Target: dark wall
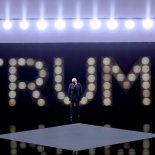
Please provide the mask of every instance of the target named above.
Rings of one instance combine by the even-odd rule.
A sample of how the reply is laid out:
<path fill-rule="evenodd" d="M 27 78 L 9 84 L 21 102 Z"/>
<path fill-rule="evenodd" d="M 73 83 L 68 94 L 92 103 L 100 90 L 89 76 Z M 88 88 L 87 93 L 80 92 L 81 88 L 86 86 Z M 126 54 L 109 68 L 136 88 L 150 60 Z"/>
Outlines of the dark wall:
<path fill-rule="evenodd" d="M 88 104 L 81 107 L 81 121 L 86 122 L 99 122 L 97 121 L 106 122 L 127 122 L 148 121 L 153 121 L 153 114 L 155 109 L 154 104 L 154 100 L 155 76 L 154 72 L 155 68 L 155 43 L 67 43 L 25 44 L 18 43 L 20 44 L 0 44 L 0 56 L 4 61 L 4 65 L 0 69 L 0 111 L 1 121 L 10 122 L 10 121 L 19 123 L 28 121 L 31 122 L 46 122 L 50 125 L 50 121 L 64 123 L 68 122 L 69 114 L 69 107 L 64 105 L 57 100 L 53 87 L 53 62 L 55 57 L 64 57 L 64 87 L 66 92 L 72 77 L 77 77 L 78 81 L 83 85 L 84 91 L 86 86 L 86 59 L 89 57 L 96 57 L 97 61 L 97 92 L 94 99 Z M 140 78 L 136 81 L 128 93 L 125 93 L 115 79 L 113 79 L 113 101 L 112 106 L 108 107 L 103 106 L 102 102 L 101 79 L 101 57 L 111 56 L 117 62 L 126 75 L 138 59 L 144 56 L 147 56 L 151 58 L 152 91 L 152 104 L 149 106 L 143 106 L 141 101 Z M 48 104 L 44 107 L 38 107 L 27 91 L 18 91 L 17 104 L 15 107 L 10 107 L 8 104 L 8 60 L 11 58 L 22 58 L 20 57 L 37 59 L 44 61 L 47 67 L 49 74 L 46 84 L 40 89 Z M 36 71 L 32 69 L 22 67 L 19 72 L 19 79 L 22 80 L 31 81 L 36 75 Z"/>

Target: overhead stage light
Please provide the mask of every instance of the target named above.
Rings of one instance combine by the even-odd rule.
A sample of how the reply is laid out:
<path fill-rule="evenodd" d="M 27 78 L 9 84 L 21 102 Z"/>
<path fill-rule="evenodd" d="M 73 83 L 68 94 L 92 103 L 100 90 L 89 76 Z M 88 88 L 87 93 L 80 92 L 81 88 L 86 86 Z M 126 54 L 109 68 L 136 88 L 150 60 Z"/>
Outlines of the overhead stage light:
<path fill-rule="evenodd" d="M 151 29 L 152 28 L 154 24 L 153 20 L 149 19 L 144 19 L 146 20 L 143 20 L 142 24 L 145 29 Z"/>
<path fill-rule="evenodd" d="M 6 30 L 10 30 L 11 29 L 13 25 L 11 21 L 9 20 L 7 20 L 3 22 L 3 28 Z"/>
<path fill-rule="evenodd" d="M 101 22 L 97 19 L 92 19 L 90 22 L 90 27 L 95 30 L 100 28 L 101 24 Z"/>
<path fill-rule="evenodd" d="M 22 20 L 19 24 L 20 28 L 24 30 L 28 29 L 29 25 L 29 22 L 25 20 Z"/>
<path fill-rule="evenodd" d="M 112 30 L 116 29 L 118 26 L 118 24 L 117 20 L 113 19 L 111 19 L 107 21 L 107 27 Z"/>
<path fill-rule="evenodd" d="M 76 19 L 73 23 L 74 28 L 79 29 L 81 29 L 83 27 L 83 23 L 80 19 Z"/>
<path fill-rule="evenodd" d="M 130 19 L 131 20 L 127 20 L 125 23 L 125 27 L 128 29 L 133 29 L 135 26 L 135 22 L 134 21 Z"/>
<path fill-rule="evenodd" d="M 135 28 L 137 26 L 138 29 L 139 24 L 137 23 L 141 22 L 142 26 L 144 29 L 149 30 L 153 28 L 154 24 L 154 20 L 149 18 L 143 19 L 127 19 L 124 23 L 124 19 L 104 19 L 100 20 L 96 18 L 93 19 L 89 20 L 89 27 L 93 30 L 97 30 L 101 28 L 102 25 L 102 22 L 106 22 L 106 25 L 109 30 L 113 30 L 117 29 L 119 25 L 119 20 L 121 25 L 122 21 L 123 22 L 126 29 L 131 30 Z M 38 30 L 42 30 L 42 31 L 47 29 L 51 20 L 48 19 L 46 20 L 42 18 L 40 20 L 30 19 L 30 22 L 29 20 L 24 18 L 25 19 L 7 19 L 2 22 L 2 25 L 3 29 L 8 30 L 12 29 L 12 27 L 18 23 L 19 28 L 23 30 L 27 30 L 30 26 L 31 22 L 31 20 L 34 20 L 36 23 L 36 28 L 37 26 Z M 58 18 L 58 19 L 54 21 L 54 27 L 58 30 L 62 30 L 66 28 L 69 24 L 72 24 L 73 28 L 77 29 L 81 29 L 85 26 L 87 19 L 82 19 L 78 18 L 74 20 L 70 19 L 63 19 Z M 102 27 L 102 28 L 106 28 L 104 27 Z"/>
<path fill-rule="evenodd" d="M 64 20 L 60 19 L 59 19 L 55 21 L 55 25 L 56 29 L 61 30 L 65 28 L 66 24 Z"/>
<path fill-rule="evenodd" d="M 42 19 L 37 22 L 37 26 L 39 30 L 45 30 L 46 29 L 48 25 L 47 21 L 46 21 Z"/>

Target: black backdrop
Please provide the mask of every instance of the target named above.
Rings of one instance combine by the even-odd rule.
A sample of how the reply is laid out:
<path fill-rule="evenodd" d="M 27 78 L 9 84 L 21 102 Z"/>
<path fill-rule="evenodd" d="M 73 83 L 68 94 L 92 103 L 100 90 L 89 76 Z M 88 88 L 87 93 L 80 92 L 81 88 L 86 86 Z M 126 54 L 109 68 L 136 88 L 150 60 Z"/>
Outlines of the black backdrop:
<path fill-rule="evenodd" d="M 81 122 L 84 123 L 97 124 L 102 126 L 109 123 L 112 127 L 143 131 L 143 125 L 147 124 L 151 126 L 149 132 L 155 132 L 154 121 L 154 112 L 155 108 L 154 103 L 155 83 L 154 85 L 155 77 L 154 69 L 155 71 L 155 43 L 57 43 L 31 44 L 33 43 L 25 44 L 20 43 L 18 44 L 0 44 L 0 56 L 4 61 L 4 65 L 0 67 L 0 133 L 6 133 L 11 131 L 10 126 L 15 126 L 17 131 L 36 129 L 40 123 L 46 127 L 60 125 L 69 123 L 69 107 L 59 102 L 56 97 L 53 86 L 53 63 L 55 57 L 63 57 L 64 61 L 64 87 L 66 92 L 72 77 L 77 77 L 79 81 L 83 86 L 84 91 L 86 87 L 86 59 L 89 57 L 95 57 L 97 61 L 97 91 L 93 100 L 88 104 L 80 108 L 81 114 Z M 146 56 L 150 57 L 151 63 L 152 89 L 152 104 L 149 106 L 143 106 L 141 101 L 140 78 L 136 81 L 128 93 L 124 92 L 116 80 L 113 77 L 113 83 L 112 87 L 113 91 L 113 101 L 112 106 L 107 107 L 102 105 L 101 74 L 101 57 L 111 56 L 116 61 L 123 71 L 123 72 L 127 74 L 140 57 Z M 39 107 L 30 96 L 30 94 L 25 91 L 18 91 L 17 104 L 14 108 L 8 105 L 8 60 L 11 58 L 22 58 L 31 58 L 44 61 L 48 69 L 49 75 L 46 84 L 41 88 L 41 92 L 47 101 L 47 105 L 43 107 Z M 40 154 L 40 152 L 28 145 L 26 149 L 20 149 L 20 145 L 14 146 L 13 147 L 12 142 L 0 140 L 1 150 L 5 154 L 12 154 L 11 151 L 18 151 L 14 154 Z M 32 69 L 23 67 L 19 72 L 19 80 L 33 80 L 36 76 L 36 71 Z M 143 141 L 131 143 L 129 148 L 135 149 L 135 152 L 139 154 L 146 150 Z M 113 146 L 110 148 L 111 154 L 116 154 L 117 150 L 119 152 L 121 147 L 127 154 L 128 150 L 123 144 Z M 54 150 L 45 147 L 45 154 L 56 154 Z M 150 141 L 150 154 L 154 154 L 154 141 Z M 96 150 L 96 154 L 103 154 L 103 149 Z M 84 151 L 84 154 L 91 154 L 87 151 Z"/>
<path fill-rule="evenodd" d="M 34 43 L 25 44 L 20 43 L 18 44 L 0 44 L 0 56 L 4 61 L 4 65 L 0 67 L 0 108 L 1 122 L 6 123 L 14 122 L 25 125 L 26 124 L 45 123 L 49 125 L 52 124 L 64 124 L 69 122 L 69 107 L 64 105 L 58 101 L 55 95 L 53 85 L 53 63 L 55 57 L 64 57 L 64 87 L 66 92 L 72 77 L 77 77 L 80 83 L 82 83 L 84 90 L 86 85 L 86 59 L 89 57 L 96 57 L 97 61 L 97 92 L 94 99 L 88 104 L 81 107 L 81 121 L 91 123 L 103 122 L 101 124 L 113 122 L 117 127 L 117 124 L 122 124 L 125 128 L 125 124 L 141 122 L 153 122 L 153 114 L 155 109 L 154 104 L 154 90 L 155 86 L 154 84 L 155 76 L 154 72 L 155 66 L 155 43 L 52 43 L 38 43 L 34 44 Z M 143 106 L 141 101 L 140 80 L 138 79 L 131 88 L 128 93 L 124 92 L 117 82 L 113 78 L 113 102 L 112 106 L 108 107 L 103 106 L 101 94 L 102 94 L 101 87 L 101 58 L 108 56 L 113 57 L 123 71 L 123 72 L 127 74 L 138 59 L 143 56 L 149 56 L 151 60 L 152 88 L 152 102 L 151 106 Z M 27 92 L 18 91 L 17 104 L 15 107 L 8 107 L 8 60 L 11 58 L 22 58 L 20 57 L 37 59 L 44 61 L 48 69 L 49 74 L 47 82 L 41 89 L 41 91 L 48 103 L 45 107 L 38 107 L 31 97 Z M 20 80 L 30 80 L 34 78 L 35 74 L 34 70 L 23 68 L 20 72 Z M 29 125 L 26 127 L 30 128 Z"/>

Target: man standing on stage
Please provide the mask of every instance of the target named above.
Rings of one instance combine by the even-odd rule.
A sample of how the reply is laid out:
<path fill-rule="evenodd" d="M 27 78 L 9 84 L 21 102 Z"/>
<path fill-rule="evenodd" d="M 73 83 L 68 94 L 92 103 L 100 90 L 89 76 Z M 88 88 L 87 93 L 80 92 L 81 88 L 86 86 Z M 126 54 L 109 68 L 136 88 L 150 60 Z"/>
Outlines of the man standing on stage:
<path fill-rule="evenodd" d="M 72 78 L 72 83 L 69 84 L 68 93 L 69 98 L 71 102 L 70 107 L 70 121 L 71 123 L 75 123 L 79 121 L 80 117 L 79 110 L 79 103 L 82 97 L 83 93 L 82 89 L 82 85 L 79 83 L 78 83 L 76 78 Z"/>

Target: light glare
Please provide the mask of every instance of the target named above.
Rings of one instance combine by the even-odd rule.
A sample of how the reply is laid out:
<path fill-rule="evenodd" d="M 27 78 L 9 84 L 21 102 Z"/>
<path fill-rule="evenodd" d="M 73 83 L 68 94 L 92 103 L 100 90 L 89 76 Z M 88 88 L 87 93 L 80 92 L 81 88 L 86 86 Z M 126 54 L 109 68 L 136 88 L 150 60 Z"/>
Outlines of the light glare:
<path fill-rule="evenodd" d="M 118 24 L 117 20 L 113 19 L 111 19 L 107 21 L 107 27 L 112 30 L 116 29 L 118 26 Z"/>
<path fill-rule="evenodd" d="M 105 22 L 106 20 L 106 25 L 108 29 L 113 30 L 117 29 L 119 25 L 119 20 L 125 20 L 123 19 L 118 19 L 110 18 L 112 19 L 102 20 Z M 146 19 L 140 19 L 141 25 L 144 29 L 149 30 L 153 28 L 154 24 L 154 19 L 148 18 L 144 18 Z M 126 19 L 124 23 L 124 27 L 129 30 L 131 30 L 138 26 L 139 21 L 136 19 Z M 49 19 L 45 20 L 44 18 L 40 18 L 37 22 L 36 20 L 36 25 L 39 30 L 43 30 L 47 29 L 47 28 L 49 24 L 47 23 L 51 21 Z M 31 22 L 31 18 L 29 22 L 29 20 L 25 18 L 19 20 L 17 20 L 19 28 L 23 30 L 27 30 L 30 26 Z M 102 21 L 96 18 L 94 18 L 89 21 L 89 25 L 91 29 L 96 30 L 102 27 Z M 78 18 L 72 21 L 72 26 L 76 29 L 82 29 L 85 25 L 85 19 L 82 19 Z M 14 19 L 7 19 L 2 22 L 2 27 L 6 30 L 11 30 L 15 23 L 16 25 L 16 19 L 13 23 Z M 54 23 L 55 28 L 59 30 L 63 30 L 66 27 L 67 23 L 64 19 L 58 18 Z"/>
<path fill-rule="evenodd" d="M 146 20 L 143 20 L 142 24 L 145 29 L 151 29 L 153 26 L 154 25 L 153 20 L 149 19 L 144 19 Z"/>
<path fill-rule="evenodd" d="M 29 22 L 25 20 L 22 20 L 19 25 L 21 29 L 25 30 L 28 29 L 29 25 Z"/>
<path fill-rule="evenodd" d="M 1 67 L 4 63 L 3 59 L 0 59 L 0 65 Z"/>
<path fill-rule="evenodd" d="M 55 20 L 55 25 L 56 29 L 61 30 L 65 28 L 66 24 L 64 20 L 60 19 L 56 21 Z"/>
<path fill-rule="evenodd" d="M 3 22 L 3 28 L 6 30 L 10 30 L 11 29 L 13 25 L 11 21 L 9 20 L 7 20 Z"/>
<path fill-rule="evenodd" d="M 132 20 L 127 20 L 125 23 L 125 27 L 128 29 L 133 29 L 135 26 L 135 22 Z"/>
<path fill-rule="evenodd" d="M 73 23 L 74 28 L 77 29 L 81 29 L 83 27 L 83 23 L 80 19 L 76 19 Z"/>
<path fill-rule="evenodd" d="M 48 26 L 47 21 L 46 21 L 42 19 L 43 20 L 40 20 L 37 22 L 37 26 L 39 30 L 45 30 L 47 27 Z"/>
<path fill-rule="evenodd" d="M 90 22 L 90 27 L 95 30 L 100 28 L 101 24 L 101 22 L 97 19 L 92 19 Z"/>

